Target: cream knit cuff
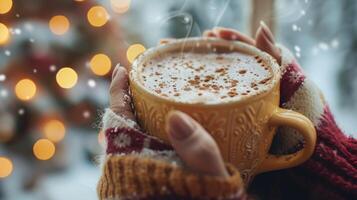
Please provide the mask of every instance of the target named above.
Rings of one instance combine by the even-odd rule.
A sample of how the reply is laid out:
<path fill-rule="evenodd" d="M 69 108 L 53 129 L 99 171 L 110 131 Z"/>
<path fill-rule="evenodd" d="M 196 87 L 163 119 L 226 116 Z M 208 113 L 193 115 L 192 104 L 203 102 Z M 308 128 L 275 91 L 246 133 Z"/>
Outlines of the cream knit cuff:
<path fill-rule="evenodd" d="M 122 116 L 115 113 L 109 108 L 107 108 L 102 118 L 103 130 L 107 130 L 107 129 L 116 127 L 120 128 L 124 127 L 137 129 L 138 128 L 138 124 L 134 121 L 129 119 L 127 119 Z M 158 151 L 152 150 L 148 148 L 143 148 L 143 149 L 139 154 L 137 153 L 130 153 L 141 157 L 144 157 L 161 160 L 169 163 L 174 165 L 183 166 L 182 162 L 178 156 L 175 151 L 168 150 L 166 151 Z M 106 140 L 104 146 L 106 149 L 107 145 L 107 141 Z"/>
<path fill-rule="evenodd" d="M 126 119 L 125 117 L 115 114 L 111 109 L 107 108 L 105 111 L 103 116 L 102 119 L 103 130 L 105 130 L 109 128 L 118 127 L 124 127 L 133 128 L 137 128 L 138 124 L 134 121 L 129 119 Z"/>

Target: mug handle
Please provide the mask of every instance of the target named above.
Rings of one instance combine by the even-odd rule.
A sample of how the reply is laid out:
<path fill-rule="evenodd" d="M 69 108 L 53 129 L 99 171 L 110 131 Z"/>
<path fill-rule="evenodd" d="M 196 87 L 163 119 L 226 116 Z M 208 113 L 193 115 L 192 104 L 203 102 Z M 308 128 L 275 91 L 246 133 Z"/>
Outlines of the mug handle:
<path fill-rule="evenodd" d="M 295 153 L 290 154 L 286 155 L 276 155 L 268 154 L 267 156 L 260 166 L 258 167 L 257 172 L 258 173 L 294 167 L 306 161 L 312 154 L 314 150 L 316 142 L 316 131 L 313 124 L 308 118 L 301 114 L 293 111 L 280 108 L 279 107 L 269 120 L 269 125 L 274 126 L 289 126 L 296 129 L 303 135 L 305 143 L 304 144 L 304 148 Z"/>

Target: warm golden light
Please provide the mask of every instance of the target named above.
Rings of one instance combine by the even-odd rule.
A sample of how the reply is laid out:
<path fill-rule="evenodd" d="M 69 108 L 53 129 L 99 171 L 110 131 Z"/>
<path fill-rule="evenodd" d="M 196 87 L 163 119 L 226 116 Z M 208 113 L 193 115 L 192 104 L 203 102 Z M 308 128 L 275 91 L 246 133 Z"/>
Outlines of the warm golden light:
<path fill-rule="evenodd" d="M 12 161 L 5 157 L 0 157 L 0 178 L 4 178 L 8 176 L 12 173 L 13 169 L 13 166 Z"/>
<path fill-rule="evenodd" d="M 90 24 L 95 27 L 100 27 L 106 24 L 109 18 L 109 15 L 105 8 L 101 6 L 95 6 L 91 8 L 90 9 L 87 14 L 87 18 Z"/>
<path fill-rule="evenodd" d="M 12 0 L 0 0 L 0 14 L 5 14 L 11 10 L 13 4 Z"/>
<path fill-rule="evenodd" d="M 70 25 L 70 23 L 67 17 L 62 15 L 58 15 L 53 17 L 52 17 L 49 22 L 49 27 L 50 29 L 54 34 L 61 35 L 65 34 L 69 29 Z"/>
<path fill-rule="evenodd" d="M 137 56 L 144 52 L 146 49 L 143 45 L 139 44 L 133 44 L 135 45 L 131 45 L 128 49 L 126 55 L 127 55 L 127 59 L 128 59 L 130 63 L 134 63 L 133 62 Z"/>
<path fill-rule="evenodd" d="M 111 69 L 111 61 L 109 57 L 107 55 L 103 54 L 98 54 L 94 55 L 90 62 L 90 67 L 93 73 L 100 76 L 106 75 Z"/>
<path fill-rule="evenodd" d="M 36 158 L 37 158 L 40 160 L 47 160 L 51 158 L 52 158 L 55 153 L 55 146 L 50 140 L 44 139 L 40 139 L 34 144 L 33 148 L 33 152 Z"/>
<path fill-rule="evenodd" d="M 73 69 L 68 67 L 64 67 L 57 72 L 56 76 L 56 80 L 59 86 L 66 89 L 69 89 L 75 86 L 76 82 L 77 84 L 78 77 L 77 73 Z"/>
<path fill-rule="evenodd" d="M 131 0 L 111 0 L 111 6 L 113 10 L 117 13 L 121 13 L 120 14 L 127 12 L 130 6 Z"/>
<path fill-rule="evenodd" d="M 17 97 L 21 100 L 22 100 L 26 101 L 31 99 L 35 96 L 36 92 L 37 89 L 35 84 L 32 80 L 28 79 L 21 79 L 15 86 L 15 93 Z"/>
<path fill-rule="evenodd" d="M 0 45 L 5 44 L 7 43 L 10 38 L 10 34 L 8 29 L 6 25 L 1 23 L 0 24 Z"/>
<path fill-rule="evenodd" d="M 57 142 L 61 141 L 65 137 L 66 129 L 64 125 L 61 121 L 57 120 L 50 120 L 45 123 L 43 128 L 43 132 L 46 137 L 53 142 Z"/>

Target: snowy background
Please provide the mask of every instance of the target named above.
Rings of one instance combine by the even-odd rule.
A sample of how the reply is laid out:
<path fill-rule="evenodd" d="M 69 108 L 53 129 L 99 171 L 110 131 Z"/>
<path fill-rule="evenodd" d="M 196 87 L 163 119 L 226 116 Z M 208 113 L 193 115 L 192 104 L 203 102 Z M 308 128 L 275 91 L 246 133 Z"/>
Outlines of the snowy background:
<path fill-rule="evenodd" d="M 336 118 L 337 122 L 346 133 L 357 136 L 357 66 L 357 1 L 351 0 L 277 0 L 275 7 L 275 17 L 264 20 L 274 20 L 277 24 L 275 33 L 278 41 L 288 47 L 296 56 L 308 75 L 322 90 Z M 97 135 L 99 131 L 98 126 L 91 125 L 86 128 L 68 125 L 66 136 L 61 147 L 61 154 L 55 158 L 56 165 L 48 165 L 43 162 L 35 162 L 16 151 L 17 146 L 11 148 L 0 143 L 0 156 L 10 157 L 13 163 L 14 169 L 11 175 L 5 178 L 0 178 L 0 199 L 15 200 L 28 200 L 97 199 L 96 192 L 96 186 L 100 173 L 100 169 L 97 165 L 96 158 L 101 152 Z M 97 0 L 95 3 L 105 6 L 110 14 L 110 21 L 120 26 L 121 39 L 115 42 L 128 46 L 134 43 L 139 43 L 148 48 L 156 45 L 160 38 L 169 37 L 199 36 L 204 30 L 218 26 L 234 28 L 249 34 L 250 0 L 132 0 L 128 11 L 121 14 L 114 13 L 111 9 L 109 0 Z M 106 92 L 109 83 L 108 79 L 94 79 L 96 87 L 84 90 L 77 87 L 67 93 L 72 101 L 77 101 L 83 97 L 89 97 L 92 102 L 96 102 L 95 110 L 100 110 L 106 107 L 108 97 Z M 0 75 L 5 67 L 6 58 L 10 56 L 16 56 L 16 51 L 5 47 L 0 49 Z M 32 38 L 51 38 L 40 24 L 36 33 Z M 76 35 L 74 34 L 61 39 L 60 42 L 70 45 Z M 78 84 L 85 87 L 88 81 L 89 75 L 85 75 Z M 32 183 L 32 179 L 36 180 L 34 186 L 27 189 L 26 185 Z M 0 97 L 0 105 L 7 101 Z M 51 103 L 45 103 L 41 106 L 51 106 Z M 51 166 L 56 166 L 51 171 Z M 28 37 L 22 33 L 22 37 Z M 92 115 L 98 114 L 93 111 Z"/>

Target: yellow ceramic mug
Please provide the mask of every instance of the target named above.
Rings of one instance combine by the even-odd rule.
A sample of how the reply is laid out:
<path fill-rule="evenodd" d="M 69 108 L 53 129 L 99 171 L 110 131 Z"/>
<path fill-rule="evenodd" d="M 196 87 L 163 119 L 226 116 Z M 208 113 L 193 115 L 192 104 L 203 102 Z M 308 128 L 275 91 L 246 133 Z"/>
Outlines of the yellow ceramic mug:
<path fill-rule="evenodd" d="M 269 55 L 252 46 L 238 42 L 231 42 L 218 39 L 202 38 L 190 38 L 188 39 L 179 40 L 147 50 L 133 63 L 130 73 L 130 86 L 133 98 L 135 108 L 140 125 L 150 134 L 168 142 L 168 138 L 165 131 L 165 120 L 167 113 L 171 110 L 179 110 L 188 114 L 198 121 L 213 137 L 219 146 L 222 155 L 225 160 L 237 166 L 247 182 L 254 175 L 259 173 L 286 168 L 293 167 L 307 160 L 313 152 L 315 146 L 316 134 L 314 127 L 310 120 L 304 116 L 296 112 L 279 108 L 280 89 L 280 70 L 279 66 L 273 58 Z M 248 96 L 239 100 L 215 104 L 189 103 L 180 103 L 158 95 L 146 89 L 141 82 L 140 73 L 144 63 L 158 55 L 171 52 L 179 51 L 183 53 L 190 51 L 226 51 L 227 52 L 234 51 L 243 52 L 254 56 L 257 55 L 261 57 L 267 66 L 271 67 L 273 74 L 273 79 L 270 89 L 264 91 L 260 91 L 257 95 L 252 96 Z M 303 136 L 305 140 L 305 144 L 303 149 L 296 153 L 287 155 L 272 155 L 268 153 L 274 136 L 276 132 L 276 127 L 281 125 L 293 127 L 298 130 Z"/>

